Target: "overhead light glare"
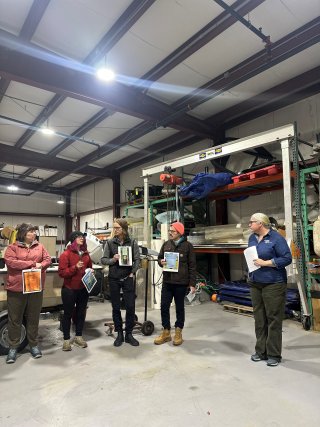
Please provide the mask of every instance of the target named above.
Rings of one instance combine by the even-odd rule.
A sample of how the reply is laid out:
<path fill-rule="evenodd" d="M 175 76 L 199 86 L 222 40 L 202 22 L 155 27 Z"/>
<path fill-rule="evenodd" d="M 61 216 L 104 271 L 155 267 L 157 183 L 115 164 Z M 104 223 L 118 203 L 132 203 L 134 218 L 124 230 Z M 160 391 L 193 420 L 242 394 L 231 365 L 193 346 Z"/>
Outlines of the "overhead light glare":
<path fill-rule="evenodd" d="M 14 185 L 11 185 L 7 187 L 8 190 L 13 191 L 17 191 L 20 189 L 18 187 Z"/>
<path fill-rule="evenodd" d="M 57 201 L 57 204 L 64 204 L 65 203 L 64 200 L 60 199 Z"/>
<path fill-rule="evenodd" d="M 111 81 L 115 79 L 115 74 L 111 69 L 105 68 L 102 68 L 98 69 L 96 74 L 99 79 L 107 82 Z"/>
<path fill-rule="evenodd" d="M 41 132 L 46 135 L 52 135 L 56 133 L 51 129 L 49 128 L 41 128 Z"/>

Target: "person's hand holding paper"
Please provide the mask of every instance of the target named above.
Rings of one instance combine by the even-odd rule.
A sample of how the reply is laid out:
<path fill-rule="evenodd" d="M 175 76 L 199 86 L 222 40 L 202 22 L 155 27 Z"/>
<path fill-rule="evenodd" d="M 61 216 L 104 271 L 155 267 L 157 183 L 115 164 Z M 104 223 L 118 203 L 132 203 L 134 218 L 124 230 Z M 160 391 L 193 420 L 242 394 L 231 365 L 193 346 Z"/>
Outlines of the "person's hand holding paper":
<path fill-rule="evenodd" d="M 256 246 L 251 246 L 244 250 L 244 254 L 247 264 L 249 272 L 252 272 L 260 268 L 260 266 L 255 265 L 254 261 L 259 258 L 258 257 Z"/>

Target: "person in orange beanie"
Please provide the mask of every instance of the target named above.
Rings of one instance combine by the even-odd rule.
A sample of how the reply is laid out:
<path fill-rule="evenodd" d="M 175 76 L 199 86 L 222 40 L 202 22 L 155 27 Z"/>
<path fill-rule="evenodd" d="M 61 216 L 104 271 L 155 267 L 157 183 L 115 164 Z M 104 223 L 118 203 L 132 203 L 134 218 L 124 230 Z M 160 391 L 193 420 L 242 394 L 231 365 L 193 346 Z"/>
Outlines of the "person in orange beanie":
<path fill-rule="evenodd" d="M 163 281 L 161 295 L 161 317 L 163 329 L 161 335 L 154 340 L 155 345 L 159 345 L 172 340 L 170 331 L 171 327 L 170 320 L 170 306 L 173 298 L 175 302 L 176 311 L 175 334 L 173 340 L 174 345 L 181 345 L 183 341 L 182 336 L 182 330 L 184 326 L 185 316 L 184 299 L 189 286 L 192 292 L 195 293 L 196 275 L 196 259 L 192 244 L 185 239 L 184 232 L 184 225 L 180 222 L 175 222 L 170 225 L 169 232 L 169 240 L 163 244 L 158 256 L 158 263 L 160 267 L 164 268 L 163 275 Z"/>

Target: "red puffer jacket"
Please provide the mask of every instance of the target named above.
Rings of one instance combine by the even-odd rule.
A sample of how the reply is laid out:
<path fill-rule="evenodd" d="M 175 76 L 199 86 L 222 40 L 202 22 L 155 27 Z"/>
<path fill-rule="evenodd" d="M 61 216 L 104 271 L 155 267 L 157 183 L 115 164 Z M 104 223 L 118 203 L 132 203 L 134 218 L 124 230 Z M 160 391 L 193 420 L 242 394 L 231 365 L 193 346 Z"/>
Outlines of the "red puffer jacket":
<path fill-rule="evenodd" d="M 82 268 L 78 269 L 76 265 L 80 259 L 80 257 L 77 250 L 76 250 L 70 245 L 61 255 L 59 259 L 59 264 L 58 273 L 60 277 L 64 278 L 63 286 L 67 288 L 75 290 L 84 288 L 84 286 L 81 279 L 85 273 L 85 268 L 92 268 L 92 262 L 88 252 L 84 252 L 81 258 L 84 264 Z"/>
<path fill-rule="evenodd" d="M 49 254 L 42 244 L 37 241 L 34 241 L 29 248 L 21 242 L 15 242 L 7 247 L 4 258 L 8 273 L 7 276 L 7 282 L 4 289 L 15 292 L 23 292 L 22 281 L 22 270 L 35 268 L 36 263 L 41 263 L 42 269 L 42 288 L 44 288 L 45 278 L 45 270 L 51 265 L 51 258 Z"/>

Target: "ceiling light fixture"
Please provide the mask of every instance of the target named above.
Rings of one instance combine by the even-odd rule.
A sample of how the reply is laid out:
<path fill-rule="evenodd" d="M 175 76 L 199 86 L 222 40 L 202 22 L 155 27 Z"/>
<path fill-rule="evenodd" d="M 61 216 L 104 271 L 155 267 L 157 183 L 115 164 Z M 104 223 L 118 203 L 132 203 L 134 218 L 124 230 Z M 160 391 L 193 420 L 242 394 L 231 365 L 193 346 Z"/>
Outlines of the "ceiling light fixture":
<path fill-rule="evenodd" d="M 105 68 L 101 68 L 97 70 L 96 75 L 99 79 L 107 82 L 111 81 L 115 79 L 115 74 L 111 69 Z"/>
<path fill-rule="evenodd" d="M 10 191 L 17 191 L 20 189 L 18 187 L 14 185 L 11 185 L 6 188 Z"/>
<path fill-rule="evenodd" d="M 100 67 L 96 72 L 96 76 L 101 80 L 107 82 L 113 81 L 115 78 L 115 74 L 113 70 L 108 67 L 107 62 L 107 54 L 104 59 L 104 66 Z"/>
<path fill-rule="evenodd" d="M 20 190 L 19 189 L 16 185 L 12 184 L 8 186 L 7 185 L 7 189 L 12 192 Z M 13 182 L 15 180 L 14 169 L 14 164 L 12 167 L 12 178 Z"/>
<path fill-rule="evenodd" d="M 56 133 L 52 130 L 53 129 L 48 128 L 42 128 L 40 129 L 43 134 L 48 135 L 52 135 Z"/>

